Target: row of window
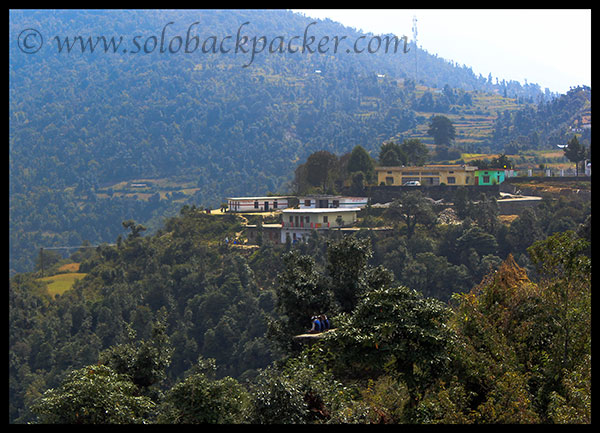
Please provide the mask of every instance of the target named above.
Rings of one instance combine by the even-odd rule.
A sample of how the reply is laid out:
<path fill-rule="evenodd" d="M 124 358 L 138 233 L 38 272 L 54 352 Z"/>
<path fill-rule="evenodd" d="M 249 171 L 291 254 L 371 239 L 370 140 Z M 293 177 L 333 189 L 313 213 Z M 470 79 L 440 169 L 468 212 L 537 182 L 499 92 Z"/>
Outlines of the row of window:
<path fill-rule="evenodd" d="M 402 182 L 403 184 L 410 181 L 418 181 L 426 183 L 426 184 L 439 185 L 439 178 L 431 178 L 409 177 L 402 177 Z M 449 176 L 446 178 L 447 184 L 456 184 L 456 177 L 452 176 Z M 386 184 L 390 185 L 394 183 L 394 177 L 386 177 Z M 465 177 L 465 183 L 468 184 L 470 177 Z"/>
<path fill-rule="evenodd" d="M 425 171 L 421 172 L 403 172 L 397 173 L 402 176 L 403 174 L 411 176 L 420 176 L 418 175 L 425 176 L 440 176 L 440 172 L 428 172 Z M 391 171 L 387 171 L 387 174 L 392 174 L 395 172 Z M 454 173 L 453 171 L 449 171 L 450 174 Z"/>
<path fill-rule="evenodd" d="M 327 200 L 319 200 L 319 207 L 329 207 L 329 204 Z M 310 199 L 306 199 L 305 201 L 304 199 L 304 206 L 309 207 L 313 206 L 312 205 L 312 201 Z M 338 208 L 340 203 L 339 200 L 333 200 L 332 203 L 332 207 L 334 208 Z M 260 201 L 254 201 L 254 207 L 255 209 L 259 209 L 260 205 Z M 279 208 L 278 207 L 278 202 L 274 201 L 272 207 L 275 209 Z M 269 206 L 268 202 L 265 202 L 265 207 L 269 207 Z"/>
<path fill-rule="evenodd" d="M 273 241 L 278 241 L 280 236 L 279 232 L 274 231 L 270 230 L 265 230 L 267 231 L 263 231 L 262 236 L 263 234 L 263 239 L 266 238 Z M 248 234 L 248 239 L 252 240 L 259 235 L 258 234 L 258 233 L 254 231 L 248 231 L 247 236 Z"/>
<path fill-rule="evenodd" d="M 300 224 L 301 223 L 305 223 L 310 224 L 310 215 L 302 216 L 294 215 L 296 216 L 290 215 L 289 218 L 289 222 L 291 223 L 295 223 L 296 226 Z M 323 223 L 328 223 L 328 217 L 327 215 L 323 215 Z M 317 221 L 312 221 L 315 222 L 319 222 Z"/>
<path fill-rule="evenodd" d="M 329 201 L 327 200 L 318 200 L 318 207 L 321 208 L 326 207 L 330 207 L 329 205 Z M 307 207 L 311 207 L 312 205 L 312 200 L 310 199 L 305 199 L 304 202 L 304 206 Z M 331 207 L 335 208 L 339 207 L 340 202 L 338 201 L 340 200 L 332 200 L 332 205 Z"/>
<path fill-rule="evenodd" d="M 274 210 L 278 208 L 278 202 L 276 201 L 274 201 L 272 206 Z M 259 209 L 259 201 L 255 201 L 254 204 L 254 209 Z M 268 208 L 269 206 L 269 202 L 265 202 L 265 208 Z"/>

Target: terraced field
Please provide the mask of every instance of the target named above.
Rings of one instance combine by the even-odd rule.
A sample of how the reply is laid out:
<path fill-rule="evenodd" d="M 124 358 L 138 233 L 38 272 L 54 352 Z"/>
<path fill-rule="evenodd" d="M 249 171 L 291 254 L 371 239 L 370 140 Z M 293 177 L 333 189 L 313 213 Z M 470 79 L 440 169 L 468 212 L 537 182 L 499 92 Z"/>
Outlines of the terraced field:
<path fill-rule="evenodd" d="M 505 98 L 499 95 L 472 91 L 471 96 L 473 103 L 471 107 L 454 105 L 450 107 L 454 113 L 416 112 L 416 115 L 428 119 L 434 115 L 442 115 L 450 119 L 456 130 L 455 145 L 467 149 L 476 147 L 492 135 L 494 123 L 499 113 L 508 110 L 515 110 L 521 107 L 514 98 Z M 434 146 L 433 138 L 427 134 L 428 121 L 417 125 L 410 138 L 418 138 L 427 145 Z M 421 86 L 417 86 L 417 97 L 427 90 L 433 93 L 439 93 L 439 89 L 432 89 Z"/>
<path fill-rule="evenodd" d="M 62 295 L 66 291 L 72 288 L 76 280 L 80 280 L 86 276 L 86 273 L 79 273 L 72 272 L 68 273 L 64 273 L 38 279 L 39 281 L 46 282 L 47 286 L 48 294 L 54 298 L 57 294 Z"/>

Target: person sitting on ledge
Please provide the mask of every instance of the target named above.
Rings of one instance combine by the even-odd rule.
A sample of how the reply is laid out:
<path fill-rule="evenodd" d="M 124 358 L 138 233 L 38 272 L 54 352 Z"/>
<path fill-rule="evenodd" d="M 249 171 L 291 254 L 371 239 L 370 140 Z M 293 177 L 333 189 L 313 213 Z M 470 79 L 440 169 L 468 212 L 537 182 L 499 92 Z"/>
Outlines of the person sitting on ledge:
<path fill-rule="evenodd" d="M 323 331 L 330 329 L 330 322 L 326 315 L 324 314 L 323 313 L 320 317 L 321 329 Z"/>
<path fill-rule="evenodd" d="M 312 323 L 312 327 L 309 332 L 310 333 L 320 333 L 322 329 L 322 326 L 320 321 L 318 317 L 317 316 L 313 316 L 311 319 Z"/>

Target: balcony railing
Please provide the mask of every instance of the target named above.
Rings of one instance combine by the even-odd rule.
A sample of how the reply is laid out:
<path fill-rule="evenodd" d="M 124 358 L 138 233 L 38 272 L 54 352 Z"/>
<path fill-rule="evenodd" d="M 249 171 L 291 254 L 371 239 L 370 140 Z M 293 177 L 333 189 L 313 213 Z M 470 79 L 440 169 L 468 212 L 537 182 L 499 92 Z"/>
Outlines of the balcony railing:
<path fill-rule="evenodd" d="M 282 221 L 282 229 L 283 227 L 296 228 L 305 228 L 305 224 L 301 222 L 296 225 L 292 222 L 288 222 Z M 311 222 L 310 225 L 310 229 L 316 228 L 314 229 L 321 228 L 325 228 L 325 226 L 330 229 L 330 224 L 329 222 L 325 223 L 315 223 Z M 307 224 L 306 228 L 308 228 Z"/>

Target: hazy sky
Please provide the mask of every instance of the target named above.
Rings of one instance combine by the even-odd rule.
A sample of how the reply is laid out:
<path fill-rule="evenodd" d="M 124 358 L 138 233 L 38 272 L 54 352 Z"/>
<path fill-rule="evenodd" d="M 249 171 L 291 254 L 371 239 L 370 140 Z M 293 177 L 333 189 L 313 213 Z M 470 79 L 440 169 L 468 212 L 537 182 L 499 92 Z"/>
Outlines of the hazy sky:
<path fill-rule="evenodd" d="M 528 82 L 539 84 L 543 90 L 547 87 L 554 92 L 566 93 L 570 86 L 584 85 L 591 86 L 591 9 L 509 10 L 482 9 L 478 10 L 395 9 L 353 10 L 331 9 L 303 10 L 293 9 L 315 18 L 329 18 L 344 25 L 375 34 L 393 33 L 398 36 L 406 35 L 412 41 L 412 18 L 416 15 L 418 32 L 417 39 L 419 47 L 442 58 L 470 66 L 476 74 L 482 73 L 486 78 L 491 71 L 493 78 L 520 81 L 523 85 L 525 78 Z"/>

